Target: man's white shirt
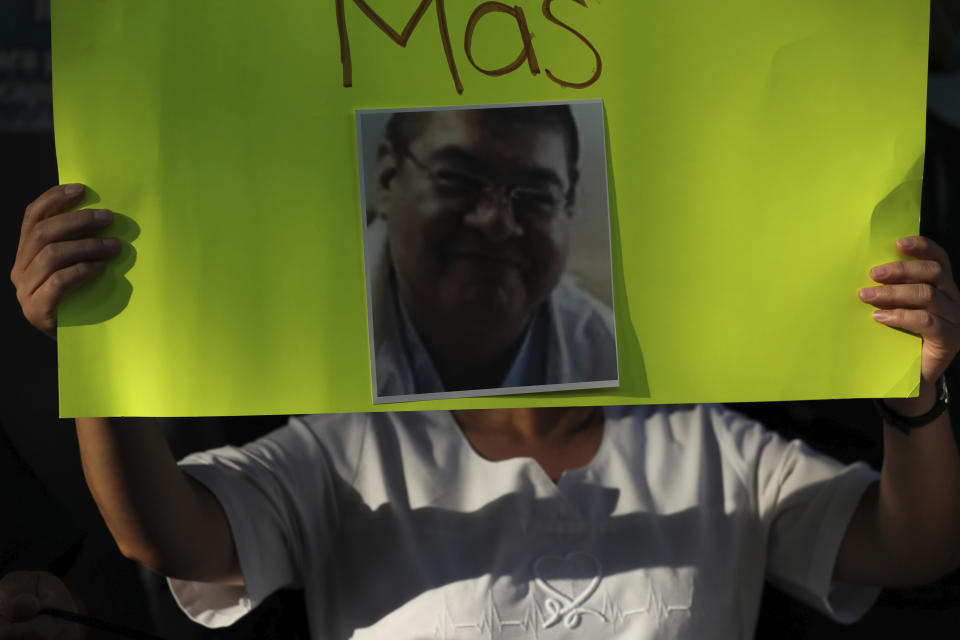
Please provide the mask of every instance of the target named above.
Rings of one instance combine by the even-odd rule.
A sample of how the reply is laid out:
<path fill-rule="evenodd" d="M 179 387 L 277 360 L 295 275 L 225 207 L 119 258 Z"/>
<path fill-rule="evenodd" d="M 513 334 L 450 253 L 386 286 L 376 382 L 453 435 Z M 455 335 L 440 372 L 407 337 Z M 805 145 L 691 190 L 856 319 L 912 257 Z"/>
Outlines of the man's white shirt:
<path fill-rule="evenodd" d="M 569 276 L 561 279 L 538 311 L 508 372 L 499 388 L 520 388 L 577 383 L 595 383 L 597 387 L 617 386 L 618 377 L 617 346 L 613 311 L 574 283 Z M 413 395 L 442 393 L 446 391 L 423 344 L 397 299 L 387 243 L 387 225 L 379 220 L 365 229 L 365 251 L 368 280 L 368 306 L 371 319 L 372 369 L 376 397 L 381 400 L 404 399 Z"/>
<path fill-rule="evenodd" d="M 835 557 L 851 514 L 877 473 L 862 463 L 846 467 L 718 405 L 612 408 L 606 409 L 603 441 L 590 465 L 566 472 L 555 484 L 530 457 L 491 462 L 476 453 L 448 412 L 323 415 L 292 418 L 287 426 L 241 448 L 227 447 L 186 457 L 180 467 L 211 489 L 225 509 L 234 537 L 245 584 L 243 588 L 170 580 L 174 595 L 188 616 L 207 626 L 230 625 L 278 588 L 302 587 L 313 638 L 752 638 L 765 579 L 838 620 L 853 621 L 871 606 L 879 589 L 831 581 Z"/>

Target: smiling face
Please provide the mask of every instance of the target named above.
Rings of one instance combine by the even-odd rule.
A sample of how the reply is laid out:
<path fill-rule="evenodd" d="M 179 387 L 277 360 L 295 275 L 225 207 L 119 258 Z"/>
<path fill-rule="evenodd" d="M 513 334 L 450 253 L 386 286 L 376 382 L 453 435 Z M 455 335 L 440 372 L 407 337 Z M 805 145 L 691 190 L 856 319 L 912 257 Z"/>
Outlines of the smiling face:
<path fill-rule="evenodd" d="M 538 126 L 504 115 L 504 110 L 453 110 L 425 114 L 418 133 L 405 148 L 382 151 L 379 178 L 381 208 L 388 225 L 389 248 L 401 297 L 421 333 L 445 328 L 453 322 L 463 334 L 522 332 L 538 305 L 547 298 L 564 270 L 568 249 L 568 195 L 571 185 L 565 136 L 557 126 Z"/>

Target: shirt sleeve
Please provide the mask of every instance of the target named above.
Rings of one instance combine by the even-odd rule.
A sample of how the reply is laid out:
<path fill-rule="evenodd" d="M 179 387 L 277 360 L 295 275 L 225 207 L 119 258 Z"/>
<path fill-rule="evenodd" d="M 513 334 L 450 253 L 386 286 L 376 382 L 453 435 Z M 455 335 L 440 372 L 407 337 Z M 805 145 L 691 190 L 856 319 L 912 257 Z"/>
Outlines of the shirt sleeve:
<path fill-rule="evenodd" d="M 278 589 L 302 587 L 302 571 L 312 570 L 331 542 L 336 525 L 336 503 L 329 461 L 317 438 L 305 422 L 293 417 L 286 426 L 242 447 L 224 447 L 190 455 L 178 463 L 182 470 L 206 486 L 216 497 L 225 511 L 233 537 L 244 582 L 241 587 L 168 579 L 171 591 L 180 608 L 194 621 L 208 627 L 223 627 L 233 623 Z"/>
<path fill-rule="evenodd" d="M 866 489 L 880 478 L 878 472 L 861 462 L 847 466 L 812 449 L 800 440 L 788 441 L 754 421 L 724 409 L 722 420 L 727 423 L 744 466 L 746 482 L 753 484 L 754 506 L 767 539 L 766 574 L 769 581 L 790 595 L 842 623 L 852 623 L 864 615 L 874 603 L 880 592 L 880 587 L 836 581 L 832 577 L 837 555 L 848 524 Z"/>

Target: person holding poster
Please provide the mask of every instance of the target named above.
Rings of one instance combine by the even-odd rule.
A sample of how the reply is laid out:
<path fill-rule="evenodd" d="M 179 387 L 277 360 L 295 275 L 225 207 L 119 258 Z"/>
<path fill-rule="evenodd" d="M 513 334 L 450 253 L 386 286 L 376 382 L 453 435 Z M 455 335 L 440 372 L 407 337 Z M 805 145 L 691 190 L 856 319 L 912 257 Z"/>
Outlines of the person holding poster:
<path fill-rule="evenodd" d="M 881 586 L 922 585 L 958 566 L 960 559 L 960 462 L 946 409 L 947 395 L 941 376 L 960 350 L 960 296 L 945 251 L 927 238 L 910 236 L 897 244 L 907 259 L 878 266 L 870 274 L 879 285 L 858 292 L 880 323 L 924 337 L 919 397 L 883 400 L 885 462 L 879 474 L 861 463 L 846 467 L 720 406 L 583 407 L 291 417 L 288 425 L 246 446 L 221 448 L 175 461 L 154 419 L 77 418 L 76 425 L 87 483 L 122 553 L 168 578 L 177 600 L 192 619 L 210 627 L 228 626 L 282 586 L 302 587 L 313 638 L 575 638 L 752 638 L 764 578 L 838 620 L 853 621 L 869 608 Z M 82 185 L 54 187 L 27 208 L 12 277 L 24 315 L 36 328 L 56 339 L 56 308 L 67 291 L 98 272 L 97 264 L 116 252 L 107 242 L 88 237 L 109 224 L 110 212 L 68 211 L 82 198 Z M 12 635 L 33 623 L 1 621 Z M 18 594 L 6 592 L 0 611 Z"/>

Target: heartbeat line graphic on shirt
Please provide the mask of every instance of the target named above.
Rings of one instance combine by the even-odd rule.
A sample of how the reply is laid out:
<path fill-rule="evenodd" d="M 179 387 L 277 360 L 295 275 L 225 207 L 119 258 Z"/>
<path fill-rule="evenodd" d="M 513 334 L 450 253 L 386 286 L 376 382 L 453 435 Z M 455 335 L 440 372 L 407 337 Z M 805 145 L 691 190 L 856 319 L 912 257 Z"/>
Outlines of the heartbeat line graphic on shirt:
<path fill-rule="evenodd" d="M 667 604 L 662 595 L 657 589 L 653 588 L 647 579 L 647 597 L 644 606 L 627 609 L 622 608 L 618 602 L 612 600 L 604 590 L 603 601 L 601 611 L 608 616 L 615 626 L 623 623 L 631 616 L 641 615 L 654 617 L 661 622 L 666 620 L 671 613 L 690 610 L 690 605 L 681 605 Z"/>
<path fill-rule="evenodd" d="M 435 630 L 435 638 L 447 638 L 451 633 L 455 634 L 459 631 L 466 630 L 472 630 L 492 639 L 500 636 L 505 629 L 518 628 L 525 633 L 536 629 L 537 610 L 527 607 L 519 619 L 504 619 L 493 600 L 492 595 L 488 593 L 487 601 L 480 618 L 475 622 L 457 622 L 453 617 L 445 603 L 441 618 Z"/>
<path fill-rule="evenodd" d="M 639 606 L 625 607 L 611 597 L 607 589 L 601 587 L 603 576 L 599 561 L 591 554 L 579 551 L 563 556 L 543 556 L 533 563 L 531 583 L 536 587 L 531 605 L 524 607 L 513 616 L 505 617 L 494 600 L 492 592 L 488 591 L 479 620 L 456 620 L 445 599 L 434 633 L 437 638 L 448 638 L 462 632 L 474 637 L 496 638 L 511 628 L 522 636 L 537 638 L 559 626 L 573 631 L 579 628 L 584 618 L 591 617 L 604 624 L 611 624 L 614 630 L 633 616 L 650 616 L 663 623 L 672 613 L 690 610 L 690 604 L 669 603 L 662 592 L 653 583 L 649 575 L 642 574 L 635 577 L 637 590 L 646 591 L 646 597 Z M 595 604 L 589 605 L 591 598 Z"/>

